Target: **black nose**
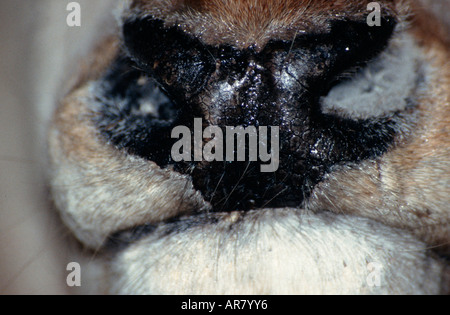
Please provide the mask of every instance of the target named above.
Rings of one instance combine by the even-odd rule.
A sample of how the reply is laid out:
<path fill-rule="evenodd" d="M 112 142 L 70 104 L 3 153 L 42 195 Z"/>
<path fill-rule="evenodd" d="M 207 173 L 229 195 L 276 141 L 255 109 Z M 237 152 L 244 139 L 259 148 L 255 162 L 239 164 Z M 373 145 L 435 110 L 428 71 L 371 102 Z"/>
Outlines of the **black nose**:
<path fill-rule="evenodd" d="M 343 49 L 319 43 L 311 45 L 311 39 L 299 39 L 296 43 L 282 42 L 270 43 L 261 53 L 253 50 L 238 51 L 228 46 L 215 51 L 217 67 L 210 76 L 205 88 L 195 97 L 187 101 L 190 105 L 187 112 L 182 107 L 180 123 L 190 125 L 189 119 L 193 119 L 192 107 L 206 120 L 205 125 L 216 125 L 222 128 L 225 136 L 227 126 L 234 126 L 279 128 L 280 135 L 277 139 L 279 166 L 273 173 L 260 172 L 261 161 L 247 161 L 225 160 L 210 162 L 202 161 L 194 164 L 178 163 L 175 168 L 181 172 L 191 174 L 195 185 L 213 205 L 215 209 L 248 209 L 266 207 L 300 206 L 318 182 L 337 164 L 361 161 L 382 154 L 393 140 L 395 125 L 394 120 L 357 121 L 324 114 L 320 111 L 319 98 L 326 93 L 337 73 L 350 66 L 343 63 L 355 63 L 360 56 L 348 56 L 348 49 L 357 50 L 353 45 Z M 249 135 L 247 142 L 235 144 L 245 146 L 248 159 L 251 145 Z"/>
<path fill-rule="evenodd" d="M 177 171 L 191 176 L 194 184 L 217 211 L 266 207 L 299 206 L 318 182 L 338 164 L 354 163 L 383 154 L 394 139 L 396 122 L 393 117 L 370 120 L 351 120 L 321 112 L 319 101 L 339 79 L 342 72 L 353 67 L 362 66 L 382 51 L 387 44 L 395 25 L 393 20 L 386 20 L 382 27 L 371 28 L 365 22 L 351 21 L 332 21 L 329 33 L 297 36 L 293 41 L 271 41 L 261 51 L 251 47 L 241 50 L 228 46 L 207 46 L 174 27 L 166 29 L 162 21 L 150 19 L 125 22 L 124 31 L 125 43 L 134 65 L 143 70 L 156 81 L 170 102 L 159 107 L 170 119 L 152 116 L 140 124 L 143 128 L 133 136 L 117 137 L 112 129 L 105 133 L 120 147 L 127 148 L 130 152 L 151 159 L 163 167 L 170 165 Z M 195 118 L 202 120 L 201 132 L 209 126 L 219 127 L 225 137 L 229 127 L 254 127 L 256 131 L 279 129 L 278 137 L 268 136 L 266 140 L 269 146 L 278 150 L 278 166 L 273 172 L 261 172 L 261 165 L 268 161 L 250 159 L 250 150 L 261 150 L 260 145 L 253 149 L 249 134 L 240 142 L 234 142 L 236 152 L 229 155 L 224 149 L 223 158 L 212 161 L 195 158 L 195 147 L 189 160 L 173 159 L 172 150 L 177 140 L 171 137 L 171 130 L 177 126 L 184 126 L 191 131 L 191 144 L 195 146 Z M 137 86 L 132 102 L 139 103 L 149 92 Z M 243 147 L 248 160 L 237 160 L 239 146 Z M 110 72 L 107 81 L 122 80 L 117 78 L 118 70 Z M 205 145 L 212 139 L 203 136 L 200 141 Z M 264 135 L 256 134 L 258 145 Z M 107 86 L 123 86 L 116 83 Z M 114 87 L 107 93 L 113 93 Z"/>

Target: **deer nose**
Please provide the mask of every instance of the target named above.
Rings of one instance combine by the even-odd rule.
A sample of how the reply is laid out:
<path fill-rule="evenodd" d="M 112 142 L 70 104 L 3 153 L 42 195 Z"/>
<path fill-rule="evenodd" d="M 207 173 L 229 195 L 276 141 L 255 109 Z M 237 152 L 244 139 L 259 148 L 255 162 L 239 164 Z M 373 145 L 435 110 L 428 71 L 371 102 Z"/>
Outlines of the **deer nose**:
<path fill-rule="evenodd" d="M 342 163 L 353 163 L 376 157 L 384 153 L 392 142 L 396 131 L 396 120 L 392 117 L 362 120 L 354 120 L 321 112 L 320 98 L 325 95 L 346 70 L 362 65 L 375 57 L 386 45 L 393 31 L 395 23 L 383 23 L 382 27 L 372 28 L 359 21 L 331 21 L 329 34 L 304 34 L 292 41 L 274 40 L 257 50 L 250 47 L 241 49 L 228 45 L 216 46 L 208 45 L 174 26 L 169 28 L 160 20 L 148 18 L 128 21 L 124 25 L 124 40 L 128 54 L 134 63 L 156 81 L 171 102 L 170 112 L 174 119 L 161 121 L 161 117 L 145 122 L 149 129 L 142 132 L 135 126 L 140 139 L 126 139 L 129 144 L 163 167 L 170 165 L 176 171 L 191 176 L 194 185 L 216 209 L 249 209 L 267 206 L 298 206 L 335 165 Z M 177 161 L 170 159 L 171 149 L 170 129 L 182 124 L 192 131 L 197 118 L 202 118 L 204 126 L 221 128 L 225 134 L 227 127 L 277 127 L 279 131 L 279 167 L 271 174 L 260 172 L 261 161 L 208 161 Z M 140 94 L 132 93 L 139 98 Z"/>

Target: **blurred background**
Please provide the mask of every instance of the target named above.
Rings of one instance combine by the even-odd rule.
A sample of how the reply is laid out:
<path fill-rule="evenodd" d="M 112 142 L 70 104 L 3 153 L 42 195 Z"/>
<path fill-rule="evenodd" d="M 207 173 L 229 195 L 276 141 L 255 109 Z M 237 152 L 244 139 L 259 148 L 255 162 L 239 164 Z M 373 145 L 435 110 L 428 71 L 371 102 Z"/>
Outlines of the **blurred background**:
<path fill-rule="evenodd" d="M 0 294 L 62 294 L 75 293 L 66 284 L 66 267 L 68 263 L 77 259 L 73 255 L 67 239 L 67 233 L 60 223 L 52 208 L 51 199 L 48 192 L 46 177 L 46 147 L 45 134 L 52 111 L 58 99 L 66 93 L 71 73 L 75 73 L 79 60 L 96 41 L 97 31 L 106 25 L 113 25 L 111 14 L 114 0 L 83 0 L 77 1 L 81 6 L 81 27 L 69 27 L 65 21 L 70 12 L 66 10 L 69 0 L 0 0 Z"/>

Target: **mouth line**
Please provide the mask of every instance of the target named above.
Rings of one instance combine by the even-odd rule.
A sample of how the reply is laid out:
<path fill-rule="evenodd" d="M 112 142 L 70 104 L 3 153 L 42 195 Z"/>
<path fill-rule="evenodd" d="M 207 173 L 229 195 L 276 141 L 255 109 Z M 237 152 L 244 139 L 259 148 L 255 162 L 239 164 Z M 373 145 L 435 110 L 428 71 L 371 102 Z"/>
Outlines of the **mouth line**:
<path fill-rule="evenodd" d="M 195 190 L 199 191 L 202 196 L 203 202 L 206 206 L 201 209 L 193 209 L 187 213 L 181 214 L 159 221 L 149 221 L 129 227 L 110 233 L 101 247 L 102 252 L 113 254 L 122 251 L 143 239 L 150 236 L 157 235 L 161 238 L 182 233 L 199 226 L 207 226 L 216 225 L 225 222 L 231 230 L 235 226 L 239 226 L 240 222 L 252 216 L 257 223 L 260 217 L 264 217 L 263 213 L 272 212 L 283 212 L 283 209 L 288 209 L 292 215 L 302 213 L 310 213 L 314 215 L 325 212 L 334 217 L 336 213 L 325 210 L 309 210 L 307 204 L 316 185 L 311 186 L 309 193 L 303 192 L 301 203 L 298 196 L 294 196 L 290 203 L 288 199 L 288 195 L 283 195 L 290 186 L 287 185 L 284 189 L 276 192 L 272 192 L 271 196 L 266 198 L 264 202 L 256 203 L 250 208 L 241 208 L 228 202 L 234 192 L 234 188 L 218 202 L 212 203 L 209 199 L 213 197 L 207 198 L 204 193 L 198 190 L 194 185 Z M 246 199 L 241 202 L 253 202 L 250 200 Z M 278 202 L 280 194 L 282 202 Z"/>
<path fill-rule="evenodd" d="M 148 236 L 157 235 L 161 238 L 184 233 L 193 228 L 201 226 L 207 226 L 223 224 L 227 227 L 225 230 L 230 231 L 237 228 L 244 219 L 251 220 L 258 222 L 264 219 L 264 215 L 268 213 L 278 213 L 284 216 L 301 215 L 302 212 L 310 212 L 301 208 L 293 207 L 268 207 L 252 210 L 218 211 L 212 211 L 190 214 L 155 223 L 150 223 L 138 225 L 127 229 L 112 233 L 105 241 L 101 251 L 106 253 L 113 254 L 124 250 Z"/>

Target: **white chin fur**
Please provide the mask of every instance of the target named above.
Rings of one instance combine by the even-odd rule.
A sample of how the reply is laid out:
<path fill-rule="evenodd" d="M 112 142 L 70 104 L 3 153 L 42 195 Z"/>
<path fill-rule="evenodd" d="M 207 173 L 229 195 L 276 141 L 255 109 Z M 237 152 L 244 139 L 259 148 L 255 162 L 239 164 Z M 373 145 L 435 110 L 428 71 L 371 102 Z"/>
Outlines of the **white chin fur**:
<path fill-rule="evenodd" d="M 197 224 L 193 218 L 178 226 L 162 226 L 116 255 L 110 265 L 110 283 L 111 293 L 118 294 L 409 294 L 438 293 L 442 268 L 438 261 L 426 256 L 426 246 L 406 233 L 367 219 L 327 213 L 312 213 L 294 209 L 264 209 L 244 214 L 238 213 L 210 215 L 210 219 Z"/>

